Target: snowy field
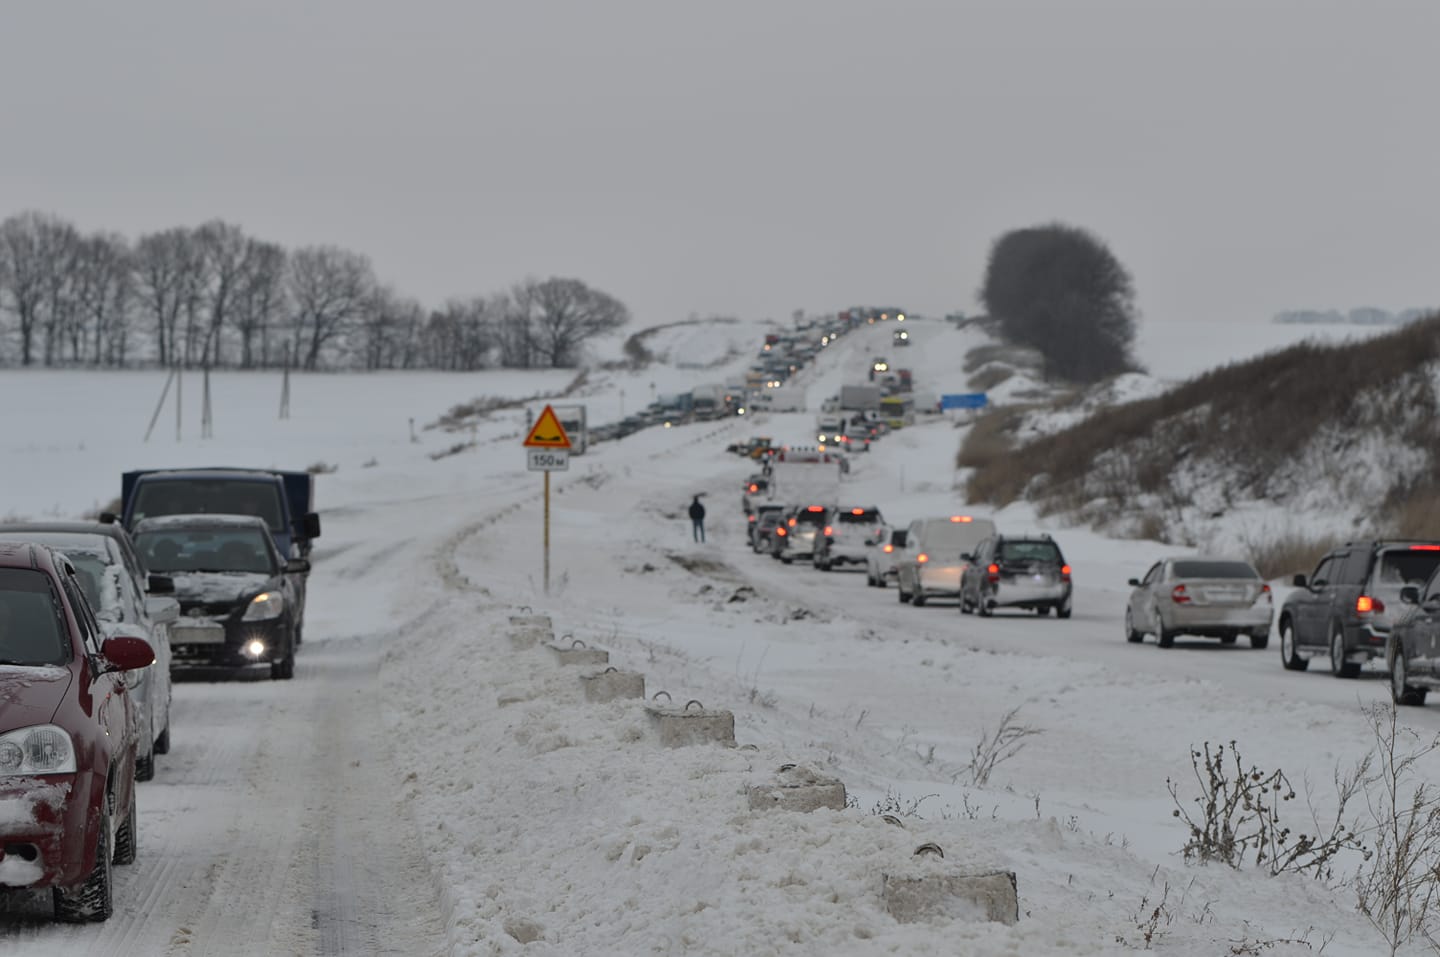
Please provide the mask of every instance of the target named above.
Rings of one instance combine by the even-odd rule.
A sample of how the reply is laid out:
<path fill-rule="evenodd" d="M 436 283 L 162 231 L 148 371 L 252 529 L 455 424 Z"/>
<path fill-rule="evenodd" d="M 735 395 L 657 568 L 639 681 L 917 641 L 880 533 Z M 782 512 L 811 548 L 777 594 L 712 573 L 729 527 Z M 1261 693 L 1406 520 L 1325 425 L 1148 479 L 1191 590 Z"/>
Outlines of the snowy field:
<path fill-rule="evenodd" d="M 1383 951 L 1340 873 L 1332 880 L 1187 864 L 1168 779 L 1186 801 L 1197 794 L 1189 750 L 1234 740 L 1247 764 L 1283 769 L 1323 815 L 1333 801 L 1332 775 L 1374 748 L 1363 708 L 1390 700 L 1382 675 L 1350 681 L 1282 671 L 1278 652 L 1181 638 L 1170 651 L 1122 637 L 1126 582 L 1170 549 L 1055 525 L 1019 505 L 994 513 L 959 498 L 953 461 L 965 424 L 940 417 L 883 438 L 850 472 L 846 498 L 879 507 L 891 524 L 965 508 L 1011 531 L 1051 531 L 1076 572 L 1073 619 L 1014 614 L 978 620 L 941 601 L 916 610 L 852 572 L 823 573 L 751 554 L 738 494 L 749 468 L 723 448 L 753 433 L 813 442 L 813 412 L 650 430 L 596 447 L 553 478 L 550 593 L 542 591 L 540 476 L 523 468 L 524 409 L 507 409 L 460 433 L 427 427 L 452 407 L 482 397 L 526 398 L 567 388 L 571 372 L 295 376 L 288 419 L 279 419 L 279 374 L 216 374 L 212 382 L 213 437 L 200 438 L 200 377 L 187 375 L 179 437 L 169 402 L 148 442 L 141 441 L 164 385 L 160 374 L 0 371 L 1 445 L 7 464 L 0 515 L 73 518 L 108 504 L 126 468 L 175 465 L 327 466 L 317 483 L 324 533 L 315 550 L 304 645 L 295 682 L 177 686 L 173 752 L 140 792 L 141 862 L 117 872 L 116 917 L 101 927 L 64 927 L 0 914 L 0 954 L 405 953 L 459 955 L 1078 955 L 1150 951 L 1187 957 L 1244 954 L 1368 957 Z M 515 648 L 508 618 L 526 608 L 553 616 L 556 639 L 609 650 L 611 665 L 644 673 L 646 691 L 734 712 L 737 747 L 661 748 L 639 701 L 586 704 L 577 674 L 545 648 Z M 646 344 L 664 363 L 639 372 L 595 372 L 568 401 L 586 401 L 592 422 L 607 422 L 665 392 L 742 373 L 765 326 L 666 329 Z M 891 349 L 889 325 L 863 329 L 832 346 L 801 378 L 813 407 L 881 355 L 915 370 L 916 389 L 964 392 L 964 352 L 985 340 L 937 321 L 913 321 L 909 349 Z M 1021 916 L 1014 926 L 945 917 L 900 924 L 882 906 L 882 875 L 994 868 L 1016 872 Z M 1198 330 L 1156 323 L 1141 336 L 1141 361 L 1169 380 L 1333 329 L 1276 326 Z M 746 790 L 773 783 L 783 763 L 839 779 L 852 800 L 845 811 L 751 812 Z M 972 754 L 1010 712 L 1032 735 L 979 782 Z M 709 543 L 693 544 L 684 507 L 706 492 Z M 1422 738 L 1440 732 L 1440 708 L 1401 712 Z M 319 734 L 338 734 L 350 751 L 309 755 Z M 1312 826 L 1303 796 L 1285 811 L 1297 832 Z M 926 841 L 944 848 L 944 860 L 911 854 Z"/>

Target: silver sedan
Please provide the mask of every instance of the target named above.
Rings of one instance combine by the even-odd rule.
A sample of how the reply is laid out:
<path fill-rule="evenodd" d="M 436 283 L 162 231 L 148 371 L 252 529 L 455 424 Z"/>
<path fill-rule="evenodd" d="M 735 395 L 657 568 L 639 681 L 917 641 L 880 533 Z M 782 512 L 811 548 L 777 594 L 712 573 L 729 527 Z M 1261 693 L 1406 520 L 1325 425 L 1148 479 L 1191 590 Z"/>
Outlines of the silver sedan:
<path fill-rule="evenodd" d="M 1159 647 L 1170 647 L 1178 634 L 1218 638 L 1222 644 L 1233 644 L 1241 634 L 1249 636 L 1252 648 L 1267 647 L 1273 612 L 1271 588 L 1248 561 L 1224 557 L 1189 557 L 1165 559 L 1154 564 L 1142 580 L 1130 579 L 1131 591 L 1125 614 L 1125 632 L 1128 642 L 1140 643 L 1146 634 L 1155 634 Z"/>

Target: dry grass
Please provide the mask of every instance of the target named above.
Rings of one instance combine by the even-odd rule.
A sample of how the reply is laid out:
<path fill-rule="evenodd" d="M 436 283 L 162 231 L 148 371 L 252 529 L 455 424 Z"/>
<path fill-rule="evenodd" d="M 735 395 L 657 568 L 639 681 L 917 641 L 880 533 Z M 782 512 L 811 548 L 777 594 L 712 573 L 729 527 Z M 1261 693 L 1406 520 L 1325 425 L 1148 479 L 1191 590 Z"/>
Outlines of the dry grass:
<path fill-rule="evenodd" d="M 991 410 L 978 418 L 972 426 L 957 454 L 956 468 L 973 468 L 976 476 L 985 475 L 988 481 L 979 484 L 973 477 L 969 484 L 969 497 L 975 501 L 994 501 L 993 496 L 984 494 L 993 487 L 1008 489 L 1022 484 L 1029 475 L 1023 463 L 1014 453 L 1014 434 L 1023 420 L 1027 408 L 1018 406 L 1003 406 Z"/>
<path fill-rule="evenodd" d="M 1203 463 L 1225 479 L 1225 494 L 1275 500 L 1294 490 L 1276 482 L 1326 436 L 1325 467 L 1343 473 L 1347 454 L 1361 437 L 1392 439 L 1440 458 L 1440 411 L 1427 367 L 1440 360 L 1440 315 L 1363 342 L 1326 345 L 1309 342 L 1207 372 L 1157 397 L 1106 408 L 1073 427 L 1033 441 L 1009 454 L 996 454 L 995 437 L 1005 431 L 998 426 L 982 432 L 972 455 L 962 448 L 961 463 L 975 468 L 967 489 L 972 500 L 1006 504 L 1026 494 L 1059 504 L 1103 498 L 1117 515 L 1133 509 L 1136 493 L 1147 493 L 1164 501 L 1182 501 L 1184 492 L 1174 487 L 1173 476 L 1188 463 Z M 1415 524 L 1440 518 L 1436 493 L 1426 496 L 1402 494 L 1383 504 L 1403 514 L 1398 520 Z"/>
<path fill-rule="evenodd" d="M 1015 373 L 1013 369 L 1002 365 L 989 365 L 972 375 L 967 381 L 967 386 L 972 390 L 978 392 L 985 392 L 1011 378 Z"/>
<path fill-rule="evenodd" d="M 1270 580 L 1287 578 L 1297 573 L 1309 573 L 1318 563 L 1321 557 L 1333 548 L 1343 543 L 1348 537 L 1322 534 L 1312 535 L 1296 531 L 1292 531 L 1270 539 L 1245 542 L 1245 548 L 1252 563 L 1264 578 Z"/>
<path fill-rule="evenodd" d="M 1387 510 L 1391 534 L 1401 538 L 1440 539 L 1440 484 L 1434 481 L 1420 488 L 1397 490 Z"/>

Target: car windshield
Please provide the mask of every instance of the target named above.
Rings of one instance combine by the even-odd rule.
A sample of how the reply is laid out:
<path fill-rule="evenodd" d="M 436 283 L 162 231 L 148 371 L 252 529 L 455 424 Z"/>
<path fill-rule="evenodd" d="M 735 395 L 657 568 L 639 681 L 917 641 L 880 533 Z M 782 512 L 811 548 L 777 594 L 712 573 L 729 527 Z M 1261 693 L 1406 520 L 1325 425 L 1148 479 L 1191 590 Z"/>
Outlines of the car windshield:
<path fill-rule="evenodd" d="M 1406 585 L 1423 585 L 1440 563 L 1440 550 L 1418 548 L 1388 550 L 1382 553 L 1377 576 L 1379 584 L 1400 587 Z"/>
<path fill-rule="evenodd" d="M 151 571 L 163 573 L 192 572 L 275 573 L 275 566 L 262 529 L 251 527 L 229 528 L 165 528 L 140 531 L 136 538 L 136 544 Z"/>
<path fill-rule="evenodd" d="M 183 514 L 227 514 L 256 516 L 263 519 L 273 532 L 285 532 L 279 487 L 270 483 L 224 479 L 158 479 L 140 483 L 133 512 L 134 521 L 148 517 Z"/>
<path fill-rule="evenodd" d="M 1003 561 L 1029 561 L 1060 562 L 1061 558 L 1058 548 L 1052 541 L 1008 541 L 1002 543 L 998 551 L 998 558 Z"/>
<path fill-rule="evenodd" d="M 1173 567 L 1174 578 L 1222 578 L 1258 580 L 1260 576 L 1254 567 L 1245 562 L 1216 560 L 1189 560 L 1174 562 Z"/>
<path fill-rule="evenodd" d="M 48 577 L 37 569 L 0 569 L 0 664 L 27 666 L 62 664 L 69 660 L 69 643 L 58 600 Z"/>

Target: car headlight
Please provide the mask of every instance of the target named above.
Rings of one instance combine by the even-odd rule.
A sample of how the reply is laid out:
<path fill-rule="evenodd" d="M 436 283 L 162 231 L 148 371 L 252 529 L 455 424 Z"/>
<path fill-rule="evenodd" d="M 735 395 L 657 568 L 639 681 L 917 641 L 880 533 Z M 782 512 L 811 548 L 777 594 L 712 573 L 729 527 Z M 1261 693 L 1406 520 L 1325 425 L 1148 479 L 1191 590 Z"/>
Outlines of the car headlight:
<path fill-rule="evenodd" d="M 66 773 L 74 773 L 77 768 L 73 743 L 67 731 L 55 725 L 42 725 L 15 730 L 0 736 L 0 776 L 9 776 Z"/>
<path fill-rule="evenodd" d="M 261 592 L 253 598 L 242 619 L 244 621 L 270 620 L 280 616 L 284 610 L 284 595 L 277 591 Z"/>

